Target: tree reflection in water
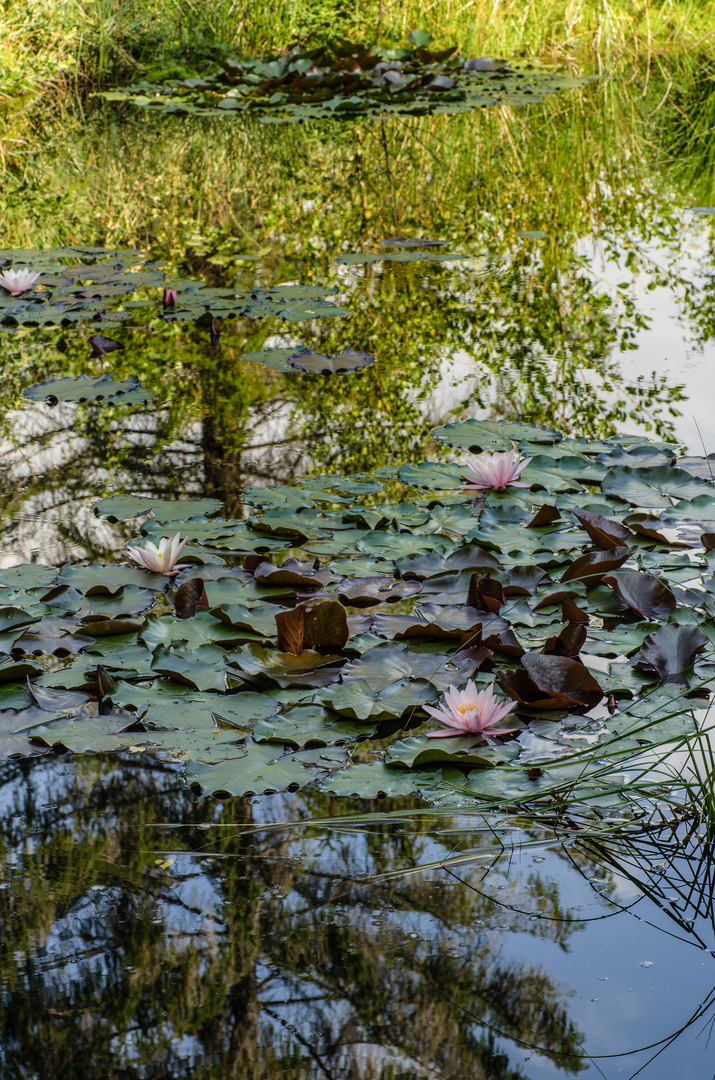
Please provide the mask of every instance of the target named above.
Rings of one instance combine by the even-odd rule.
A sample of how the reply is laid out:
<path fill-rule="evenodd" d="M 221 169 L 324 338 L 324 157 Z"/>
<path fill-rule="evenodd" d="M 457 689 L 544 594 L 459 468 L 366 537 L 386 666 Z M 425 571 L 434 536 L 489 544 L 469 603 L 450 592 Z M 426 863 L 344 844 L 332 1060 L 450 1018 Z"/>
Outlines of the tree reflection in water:
<path fill-rule="evenodd" d="M 691 171 L 663 156 L 683 143 L 665 90 L 695 101 L 709 69 L 671 57 L 647 78 L 609 81 L 524 109 L 365 124 L 270 127 L 121 113 L 98 105 L 87 126 L 63 135 L 61 154 L 50 141 L 14 202 L 0 191 L 6 243 L 47 246 L 91 241 L 148 250 L 174 272 L 218 286 L 248 289 L 295 281 L 338 287 L 350 315 L 301 323 L 251 319 L 224 320 L 220 347 L 213 351 L 206 328 L 163 324 L 149 308 L 114 331 L 126 350 L 111 354 L 111 369 L 120 377 L 135 374 L 158 395 L 159 410 L 82 409 L 43 415 L 39 406 L 13 414 L 22 387 L 53 374 L 77 374 L 88 369 L 87 331 L 66 331 L 67 350 L 61 357 L 54 347 L 58 329 L 1 332 L 5 376 L 0 393 L 8 467 L 3 475 L 3 526 L 21 561 L 39 550 L 45 562 L 122 546 L 92 533 L 85 511 L 108 488 L 166 496 L 216 495 L 229 515 L 241 513 L 241 490 L 250 483 L 287 483 L 309 468 L 347 473 L 436 455 L 429 431 L 455 411 L 560 425 L 566 432 L 594 435 L 642 425 L 658 436 L 672 437 L 683 395 L 678 378 L 626 378 L 622 357 L 657 335 L 642 297 L 663 288 L 688 331 L 677 330 L 697 351 L 713 338 L 713 323 L 706 285 L 712 278 L 712 252 L 705 246 L 695 268 L 683 251 L 703 223 L 681 209 L 711 193 L 692 186 L 693 170 L 705 176 L 710 142 L 689 145 Z M 348 345 L 375 355 L 379 362 L 364 374 L 339 377 L 288 375 L 239 361 L 243 353 L 297 343 L 334 354 Z M 397 233 L 435 235 L 469 257 L 466 263 L 340 265 L 344 252 L 381 251 L 381 240 Z M 39 508 L 47 508 L 46 541 L 31 548 Z M 82 175 L 81 199 L 76 195 L 70 160 Z"/>
<path fill-rule="evenodd" d="M 509 1045 L 536 1046 L 562 1070 L 578 1072 L 581 1035 L 569 1018 L 565 990 L 538 965 L 505 960 L 488 926 L 501 917 L 488 899 L 436 872 L 375 882 L 369 876 L 445 855 L 449 847 L 422 827 L 316 830 L 307 839 L 287 829 L 262 827 L 273 817 L 299 818 L 307 809 L 295 796 L 215 802 L 194 798 L 178 785 L 173 768 L 153 762 L 89 759 L 66 764 L 53 757 L 7 763 L 2 835 L 5 886 L 0 892 L 4 1002 L 0 1031 L 5 1076 L 375 1077 L 396 1075 L 510 1078 L 524 1075 L 510 1060 Z M 506 877 L 510 897 L 525 914 L 510 925 L 510 932 L 534 934 L 565 945 L 579 923 L 548 920 L 560 907 L 558 888 L 533 879 L 528 891 Z M 476 838 L 496 866 L 501 849 L 494 833 Z M 332 813 L 355 808 L 332 802 Z M 325 812 L 322 797 L 310 809 Z M 530 922 L 529 909 L 546 916 Z"/>

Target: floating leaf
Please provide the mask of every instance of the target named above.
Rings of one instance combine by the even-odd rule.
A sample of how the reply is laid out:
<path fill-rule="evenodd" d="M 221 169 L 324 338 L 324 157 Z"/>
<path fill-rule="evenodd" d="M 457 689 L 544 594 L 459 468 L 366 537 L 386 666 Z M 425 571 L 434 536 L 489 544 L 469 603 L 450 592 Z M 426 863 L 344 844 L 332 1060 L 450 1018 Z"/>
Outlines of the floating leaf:
<path fill-rule="evenodd" d="M 484 739 L 477 734 L 468 737 L 456 736 L 446 739 L 438 746 L 423 737 L 401 740 L 389 747 L 385 757 L 386 764 L 399 763 L 411 768 L 439 764 L 454 764 L 464 767 L 491 768 L 505 764 L 519 755 L 519 745 L 514 743 L 496 746 L 486 744 Z"/>
<path fill-rule="evenodd" d="M 342 745 L 373 733 L 375 725 L 367 726 L 363 723 L 342 720 L 326 708 L 313 704 L 296 706 L 279 715 L 257 722 L 253 732 L 253 737 L 256 741 L 283 742 L 298 747 Z"/>
<path fill-rule="evenodd" d="M 426 704 L 431 704 L 437 699 L 438 693 L 430 683 L 421 679 L 403 678 L 391 683 L 380 691 L 376 691 L 363 679 L 354 679 L 329 686 L 316 692 L 314 699 L 329 705 L 331 709 L 340 714 L 357 720 L 375 722 L 399 718 L 406 714 L 410 715 Z"/>
<path fill-rule="evenodd" d="M 356 352 L 348 348 L 344 349 L 342 353 L 335 355 L 319 354 L 308 348 L 292 353 L 287 362 L 294 368 L 300 370 L 325 374 L 344 373 L 365 368 L 375 363 L 375 357 L 367 353 Z"/>
<path fill-rule="evenodd" d="M 584 581 L 588 587 L 594 586 L 604 579 L 605 575 L 621 566 L 631 556 L 631 550 L 626 547 L 615 546 L 599 552 L 586 554 L 574 560 L 561 577 L 561 581 Z"/>
<path fill-rule="evenodd" d="M 349 606 L 366 607 L 372 606 L 382 603 L 395 603 L 405 598 L 418 594 L 421 590 L 421 585 L 415 581 L 394 582 L 385 577 L 373 577 L 367 578 L 355 577 L 347 582 L 341 583 L 338 587 L 338 595 L 342 603 Z"/>
<path fill-rule="evenodd" d="M 196 613 L 198 609 L 206 609 L 209 605 L 203 579 L 199 578 L 190 578 L 178 588 L 174 596 L 175 613 L 178 618 L 185 619 L 192 618 Z"/>
<path fill-rule="evenodd" d="M 426 799 L 439 787 L 443 778 L 441 769 L 415 771 L 388 766 L 380 761 L 369 761 L 351 765 L 347 768 L 331 771 L 320 785 L 322 791 L 340 797 L 360 797 L 364 798 L 421 796 Z"/>
<path fill-rule="evenodd" d="M 667 680 L 686 686 L 688 685 L 684 673 L 692 664 L 694 655 L 708 645 L 708 638 L 698 627 L 665 625 L 644 638 L 640 651 L 642 661 L 654 669 L 661 681 Z"/>
<path fill-rule="evenodd" d="M 0 684 L 8 682 L 24 681 L 27 677 L 31 677 L 43 673 L 44 669 L 41 665 L 29 660 L 14 661 L 9 656 L 0 663 Z M 0 702 L 0 708 L 10 708 L 14 707 Z"/>
<path fill-rule="evenodd" d="M 152 669 L 160 674 L 195 690 L 223 692 L 226 688 L 223 651 L 213 645 L 207 644 L 191 650 L 172 648 L 160 645 L 155 649 Z"/>
<path fill-rule="evenodd" d="M 668 507 L 672 505 L 672 499 L 690 500 L 700 495 L 715 496 L 715 486 L 711 483 L 694 477 L 688 472 L 682 469 L 665 466 L 638 468 L 624 466 L 607 471 L 602 483 L 602 490 L 605 495 L 616 497 L 639 507 Z"/>
<path fill-rule="evenodd" d="M 498 672 L 497 679 L 499 686 L 512 698 L 526 707 L 536 709 L 591 708 L 603 698 L 601 687 L 583 664 L 574 659 L 529 652 L 522 656 L 521 661 L 525 670 Z"/>
<path fill-rule="evenodd" d="M 48 712 L 63 712 L 70 711 L 85 703 L 88 699 L 87 695 L 75 692 L 55 691 L 32 683 L 28 677 L 28 688 L 39 708 Z"/>
<path fill-rule="evenodd" d="M 514 445 L 527 440 L 531 442 L 550 444 L 559 442 L 563 436 L 555 430 L 512 421 L 490 421 L 468 420 L 448 424 L 433 431 L 433 435 L 438 441 L 450 446 L 466 449 L 476 453 L 486 450 L 504 451 L 513 449 Z"/>
<path fill-rule="evenodd" d="M 160 644 L 169 647 L 185 645 L 190 651 L 205 644 L 220 643 L 227 648 L 231 648 L 243 640 L 242 634 L 206 611 L 200 611 L 192 618 L 183 620 L 173 616 L 149 616 L 142 625 L 138 638 L 152 651 Z"/>
<path fill-rule="evenodd" d="M 675 610 L 676 600 L 672 592 L 665 583 L 649 574 L 627 571 L 619 571 L 603 578 L 604 583 L 615 589 L 622 601 L 644 619 L 655 621 L 664 621 Z"/>
<path fill-rule="evenodd" d="M 183 522 L 187 519 L 204 516 L 220 509 L 221 503 L 214 499 L 190 500 L 166 500 L 122 495 L 102 499 L 92 507 L 96 516 L 105 516 L 111 521 L 127 520 L 137 516 L 152 513 L 156 520 L 163 523 Z"/>
<path fill-rule="evenodd" d="M 426 680 L 442 691 L 453 685 L 465 682 L 474 672 L 476 665 L 471 659 L 459 653 L 447 657 L 409 651 L 406 645 L 390 643 L 379 645 L 365 652 L 361 658 L 348 664 L 343 671 L 343 678 L 364 679 L 374 691 L 384 690 L 387 686 L 406 677 Z"/>
<path fill-rule="evenodd" d="M 166 577 L 162 574 L 154 574 L 139 568 L 111 565 L 92 564 L 85 566 L 66 564 L 61 568 L 57 579 L 61 585 L 67 585 L 89 596 L 114 596 L 126 585 L 133 585 L 148 589 L 163 590 L 166 584 Z"/>
<path fill-rule="evenodd" d="M 43 401 L 53 406 L 60 402 L 111 401 L 131 393 L 136 401 L 139 394 L 142 401 L 149 401 L 153 396 L 152 392 L 143 390 L 138 378 L 134 376 L 126 380 L 114 380 L 110 372 L 99 376 L 84 375 L 74 378 L 69 377 L 46 380 L 25 389 L 22 394 L 31 401 Z"/>
<path fill-rule="evenodd" d="M 573 510 L 572 512 L 586 531 L 594 543 L 600 548 L 606 550 L 626 546 L 633 536 L 630 530 L 618 522 L 584 510 Z"/>
<path fill-rule="evenodd" d="M 298 653 L 280 652 L 269 653 L 261 645 L 247 644 L 231 651 L 229 663 L 248 679 L 260 683 L 266 680 L 274 681 L 281 687 L 297 686 L 320 687 L 337 680 L 340 676 L 340 666 L 345 661 L 341 655 L 323 655 L 313 650 L 305 649 Z"/>
<path fill-rule="evenodd" d="M 319 765 L 304 763 L 298 755 L 288 754 L 281 755 L 273 743 L 256 743 L 247 739 L 245 747 L 218 763 L 187 761 L 186 774 L 188 783 L 216 796 L 233 796 L 256 795 L 280 791 L 294 790 L 312 783 L 325 771 Z"/>

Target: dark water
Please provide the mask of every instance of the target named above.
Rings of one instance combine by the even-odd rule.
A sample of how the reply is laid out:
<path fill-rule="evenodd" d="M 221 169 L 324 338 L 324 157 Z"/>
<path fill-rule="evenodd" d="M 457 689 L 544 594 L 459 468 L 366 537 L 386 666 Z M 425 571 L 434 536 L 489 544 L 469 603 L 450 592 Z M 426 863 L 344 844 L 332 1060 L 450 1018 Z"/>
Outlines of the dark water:
<path fill-rule="evenodd" d="M 715 1017 L 711 852 L 698 835 L 677 849 L 668 830 L 636 841 L 584 842 L 578 835 L 580 822 L 563 819 L 548 827 L 477 812 L 437 815 L 385 800 L 378 803 L 289 795 L 227 801 L 200 799 L 178 784 L 174 768 L 149 760 L 49 757 L 6 764 L 2 821 L 2 1013 L 0 1043 L 3 1077 L 410 1077 L 543 1078 L 558 1074 L 615 1077 L 712 1076 L 711 1028 Z M 304 817 L 353 817 L 305 826 Z"/>
<path fill-rule="evenodd" d="M 350 316 L 308 323 L 238 320 L 228 325 L 216 351 L 205 330 L 134 318 L 108 330 L 126 346 L 102 365 L 89 361 L 85 327 L 58 353 L 55 331 L 4 331 L 0 565 L 114 557 L 130 533 L 96 521 L 90 505 L 108 492 L 218 496 L 228 516 L 241 513 L 244 486 L 288 482 L 311 468 L 348 472 L 437 455 L 430 428 L 458 416 L 522 418 L 579 434 L 642 429 L 713 451 L 712 218 L 684 210 L 708 202 L 710 178 L 682 126 L 683 102 L 697 105 L 701 70 L 694 61 L 511 113 L 281 129 L 160 119 L 96 106 L 85 123 L 41 145 L 33 168 L 2 194 L 7 247 L 91 243 L 144 248 L 185 276 L 244 287 L 291 282 L 337 285 Z M 184 789 L 172 764 L 128 757 L 76 759 L 51 755 L 3 764 L 0 821 L 2 851 L 0 1073 L 3 1078 L 324 1077 L 337 1080 L 483 1078 L 715 1076 L 710 1035 L 715 1017 L 711 848 L 696 834 L 679 846 L 667 831 L 633 841 L 580 841 L 576 823 L 557 817 L 549 828 L 482 813 L 420 814 L 421 804 L 339 800 L 308 794 L 213 802 Z M 103 370 L 139 375 L 159 400 L 151 411 L 25 406 L 19 392 L 38 378 Z M 281 375 L 239 360 L 243 352 L 295 343 L 336 353 L 345 345 L 374 352 L 379 363 L 363 375 L 330 379 Z M 380 239 L 393 235 L 435 235 L 468 259 L 427 269 L 421 264 L 340 267 L 338 254 L 379 250 Z M 376 819 L 300 826 L 305 816 L 334 819 L 357 813 L 386 814 Z M 656 109 L 673 77 L 679 90 Z"/>

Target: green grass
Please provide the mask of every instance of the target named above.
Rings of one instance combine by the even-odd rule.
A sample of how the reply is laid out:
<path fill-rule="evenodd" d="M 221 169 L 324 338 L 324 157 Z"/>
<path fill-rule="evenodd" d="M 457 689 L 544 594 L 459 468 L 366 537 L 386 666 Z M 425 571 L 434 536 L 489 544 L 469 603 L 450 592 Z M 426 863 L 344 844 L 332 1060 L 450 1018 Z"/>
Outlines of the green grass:
<path fill-rule="evenodd" d="M 355 39 L 397 43 L 416 25 L 429 29 L 440 44 L 458 44 L 462 52 L 479 55 L 526 55 L 571 62 L 593 52 L 600 58 L 640 55 L 675 48 L 697 48 L 713 40 L 713 28 L 707 5 L 689 0 L 611 0 L 433 0 L 363 0 L 352 6 L 337 0 L 219 0 L 209 3 L 191 0 L 7 0 L 0 15 L 0 85 L 6 96 L 23 95 L 33 85 L 51 86 L 119 77 L 160 66 L 184 69 L 206 61 L 212 48 L 226 46 L 243 53 L 260 54 L 284 49 L 291 44 L 318 42 L 339 34 Z"/>
<path fill-rule="evenodd" d="M 529 0 L 386 0 L 362 0 L 351 6 L 340 0 L 201 0 L 6 0 L 0 9 L 0 169 L 31 152 L 47 111 L 69 123 L 88 90 L 115 82 L 128 82 L 145 76 L 161 79 L 179 78 L 214 71 L 218 54 L 229 52 L 258 55 L 280 52 L 293 45 L 315 45 L 339 35 L 371 43 L 404 44 L 407 31 L 420 25 L 431 31 L 438 46 L 457 44 L 462 55 L 529 57 L 571 69 L 630 73 L 634 64 L 656 66 L 671 53 L 712 54 L 715 34 L 707 5 L 694 0 Z"/>

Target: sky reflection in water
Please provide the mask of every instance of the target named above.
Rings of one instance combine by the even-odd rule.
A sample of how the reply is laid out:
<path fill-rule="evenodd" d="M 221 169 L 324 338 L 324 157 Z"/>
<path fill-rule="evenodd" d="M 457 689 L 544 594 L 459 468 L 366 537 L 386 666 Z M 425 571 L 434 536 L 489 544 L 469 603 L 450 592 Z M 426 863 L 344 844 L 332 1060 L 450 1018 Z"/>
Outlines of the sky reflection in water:
<path fill-rule="evenodd" d="M 560 844 L 550 830 L 477 815 L 403 817 L 311 827 L 267 826 L 300 818 L 360 812 L 360 803 L 315 797 L 278 796 L 220 802 L 198 798 L 177 786 L 172 767 L 135 759 L 86 758 L 77 764 L 54 757 L 7 764 L 1 825 L 6 854 L 0 908 L 5 929 L 2 950 L 3 1016 L 0 1045 L 6 1075 L 126 1076 L 465 1077 L 544 1077 L 562 1075 L 666 1076 L 672 1068 L 692 1077 L 707 1075 L 709 1025 L 712 1020 L 712 879 L 701 838 L 693 837 L 689 852 L 673 859 L 665 837 L 629 847 L 606 842 L 599 856 L 574 840 Z M 399 803 L 366 803 L 367 810 L 399 810 Z"/>

